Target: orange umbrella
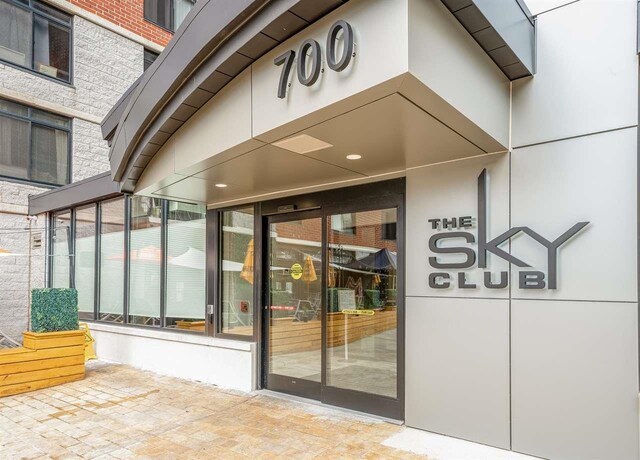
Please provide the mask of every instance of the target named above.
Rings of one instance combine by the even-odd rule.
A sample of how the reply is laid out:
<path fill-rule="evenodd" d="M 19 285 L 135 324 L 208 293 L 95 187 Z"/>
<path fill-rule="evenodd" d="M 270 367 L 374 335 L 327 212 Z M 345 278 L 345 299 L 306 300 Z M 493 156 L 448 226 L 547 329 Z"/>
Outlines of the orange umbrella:
<path fill-rule="evenodd" d="M 333 265 L 333 258 L 332 256 L 333 250 L 329 251 L 328 269 L 327 280 L 327 286 L 330 288 L 336 287 L 336 270 L 334 266 Z"/>
<path fill-rule="evenodd" d="M 317 280 L 317 276 L 316 273 L 311 256 L 307 255 L 305 258 L 302 276 L 302 280 L 308 283 L 312 282 Z"/>
<path fill-rule="evenodd" d="M 252 238 L 248 244 L 245 258 L 242 270 L 239 277 L 253 285 L 254 277 L 254 241 Z"/>

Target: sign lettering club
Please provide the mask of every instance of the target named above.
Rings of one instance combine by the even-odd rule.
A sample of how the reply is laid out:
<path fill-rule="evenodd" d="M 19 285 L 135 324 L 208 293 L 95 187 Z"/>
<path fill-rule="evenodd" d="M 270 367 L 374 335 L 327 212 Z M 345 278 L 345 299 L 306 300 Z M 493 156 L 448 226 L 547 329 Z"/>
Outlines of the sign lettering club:
<path fill-rule="evenodd" d="M 533 270 L 521 270 L 518 275 L 518 288 L 523 289 L 557 289 L 557 254 L 560 247 L 584 228 L 590 222 L 578 222 L 553 241 L 548 240 L 530 228 L 524 226 L 512 228 L 487 242 L 487 172 L 485 168 L 478 178 L 477 257 L 477 266 L 483 269 L 487 269 L 487 254 L 491 253 L 521 268 L 530 268 L 530 265 L 501 249 L 501 245 L 520 233 L 527 234 L 546 249 L 548 273 L 545 280 L 545 273 Z M 444 262 L 439 260 L 437 256 L 432 256 L 428 259 L 431 267 L 441 270 L 462 269 L 472 268 L 476 263 L 476 253 L 472 248 L 463 246 L 455 247 L 442 247 L 439 243 L 448 239 L 461 238 L 468 243 L 475 243 L 475 237 L 472 233 L 462 230 L 473 227 L 473 220 L 470 215 L 457 218 L 445 219 L 428 219 L 433 230 L 446 230 L 432 235 L 429 240 L 429 250 L 435 254 L 460 254 L 465 256 L 466 260 L 459 262 Z M 437 271 L 429 274 L 428 280 L 430 288 L 443 289 L 451 287 L 451 273 Z M 493 282 L 491 271 L 484 271 L 483 282 L 485 287 L 491 289 L 501 289 L 507 287 L 509 282 L 509 272 L 501 271 L 499 281 Z M 459 271 L 457 275 L 457 287 L 464 289 L 478 288 L 476 284 L 469 282 L 464 271 Z"/>

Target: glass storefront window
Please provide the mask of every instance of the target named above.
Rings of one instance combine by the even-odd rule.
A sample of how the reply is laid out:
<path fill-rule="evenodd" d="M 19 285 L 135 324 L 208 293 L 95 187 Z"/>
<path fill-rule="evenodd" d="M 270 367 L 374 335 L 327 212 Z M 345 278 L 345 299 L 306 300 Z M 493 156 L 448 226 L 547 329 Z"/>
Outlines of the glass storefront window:
<path fill-rule="evenodd" d="M 398 243 L 396 237 L 397 210 L 393 208 L 380 210 L 361 212 L 330 219 L 328 231 L 327 316 L 327 386 L 351 389 L 393 398 L 397 398 L 397 263 Z M 353 232 L 338 231 L 330 222 L 352 222 Z"/>
<path fill-rule="evenodd" d="M 106 321 L 123 322 L 124 278 L 124 262 L 125 258 L 124 245 L 124 197 L 115 200 L 100 203 L 101 216 L 100 265 L 100 286 L 99 309 L 99 319 Z"/>
<path fill-rule="evenodd" d="M 129 260 L 129 323 L 153 326 L 160 326 L 160 290 L 162 285 L 161 272 L 163 253 L 161 247 L 162 203 L 160 199 L 138 196 L 133 196 L 131 200 L 131 226 Z"/>
<path fill-rule="evenodd" d="M 254 211 L 253 206 L 237 210 L 221 212 L 221 218 L 222 228 L 220 245 L 222 262 L 221 267 L 221 332 L 251 336 L 253 332 L 253 315 L 254 253 Z"/>
<path fill-rule="evenodd" d="M 205 206 L 169 202 L 167 225 L 167 255 L 166 296 L 166 327 L 201 332 L 205 332 L 206 280 L 206 210 Z"/>
<path fill-rule="evenodd" d="M 80 319 L 93 319 L 94 315 L 94 286 L 95 264 L 95 246 L 96 224 L 96 208 L 94 204 L 76 209 L 75 252 L 75 286 L 78 292 L 78 306 Z"/>
<path fill-rule="evenodd" d="M 53 248 L 52 267 L 52 287 L 57 288 L 70 288 L 70 258 L 72 253 L 71 244 L 71 212 L 67 210 L 54 214 L 52 225 L 52 244 Z"/>

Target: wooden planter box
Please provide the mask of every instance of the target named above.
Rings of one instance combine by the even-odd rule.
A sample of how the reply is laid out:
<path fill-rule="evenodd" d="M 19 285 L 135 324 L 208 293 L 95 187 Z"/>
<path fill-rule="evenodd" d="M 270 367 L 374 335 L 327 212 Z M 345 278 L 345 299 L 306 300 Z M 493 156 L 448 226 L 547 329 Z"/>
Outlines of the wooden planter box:
<path fill-rule="evenodd" d="M 84 330 L 43 333 L 23 332 L 23 347 L 11 349 L 0 350 L 0 397 L 12 395 L 49 387 L 73 381 L 81 380 L 85 374 L 85 359 L 84 354 L 85 334 Z"/>
<path fill-rule="evenodd" d="M 397 328 L 397 312 L 395 307 L 389 307 L 383 311 L 377 311 L 372 315 L 345 315 L 341 313 L 329 313 L 327 327 L 327 346 L 331 348 L 341 346 L 347 343 L 352 343 L 388 330 Z M 322 342 L 321 330 L 321 321 L 316 319 L 305 322 L 294 322 L 292 317 L 286 318 L 271 319 L 271 335 L 270 350 L 273 355 L 319 350 Z"/>

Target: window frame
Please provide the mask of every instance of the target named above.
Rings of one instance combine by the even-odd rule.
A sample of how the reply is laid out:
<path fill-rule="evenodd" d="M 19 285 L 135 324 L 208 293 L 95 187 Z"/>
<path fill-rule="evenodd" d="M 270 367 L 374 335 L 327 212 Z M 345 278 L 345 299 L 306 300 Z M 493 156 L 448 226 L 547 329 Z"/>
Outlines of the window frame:
<path fill-rule="evenodd" d="M 73 119 L 68 117 L 17 102 L 5 99 L 12 103 L 17 104 L 27 109 L 27 116 L 25 117 L 0 110 L 0 117 L 4 117 L 20 121 L 29 123 L 28 136 L 28 150 L 27 154 L 28 160 L 28 174 L 31 175 L 31 168 L 33 156 L 33 147 L 32 142 L 34 125 L 46 128 L 63 131 L 67 133 L 67 171 L 65 184 L 56 184 L 37 180 L 20 178 L 0 173 L 0 179 L 32 185 L 34 184 L 53 188 L 61 187 L 70 184 L 72 179 L 72 149 L 73 127 Z M 65 118 L 69 121 L 69 127 L 64 127 L 33 118 L 33 109 L 57 116 Z"/>
<path fill-rule="evenodd" d="M 55 216 L 65 212 L 70 212 L 70 249 L 72 253 L 69 258 L 69 287 L 73 289 L 76 285 L 75 257 L 76 245 L 76 210 L 82 208 L 95 206 L 95 222 L 94 293 L 93 317 L 81 320 L 120 326 L 157 330 L 204 336 L 210 335 L 208 326 L 206 305 L 202 305 L 206 327 L 204 332 L 166 327 L 166 289 L 168 254 L 167 250 L 168 242 L 168 221 L 170 200 L 161 199 L 162 218 L 161 222 L 161 245 L 162 251 L 160 297 L 160 326 L 137 324 L 130 322 L 130 296 L 131 210 L 132 195 L 128 194 L 116 195 L 94 202 L 78 204 L 69 208 L 63 208 L 49 212 L 47 220 L 49 227 L 47 239 L 48 248 L 47 254 L 49 261 L 46 271 L 46 281 L 47 287 L 52 287 L 53 283 L 53 232 Z M 123 297 L 122 322 L 111 321 L 100 319 L 100 303 L 102 266 L 101 268 L 103 204 L 119 200 L 123 199 L 123 237 L 124 241 L 123 250 L 124 257 L 123 264 Z M 205 277 L 205 299 L 207 299 L 207 286 Z M 206 215 L 208 226 L 208 210 Z"/>
<path fill-rule="evenodd" d="M 164 30 L 173 34 L 175 31 L 174 23 L 175 19 L 174 4 L 174 0 L 163 0 L 169 2 L 170 9 L 169 13 L 170 17 L 169 20 L 170 24 L 170 28 L 167 27 L 147 17 L 146 13 L 146 9 L 145 7 L 148 0 L 143 0 L 143 17 L 145 21 L 150 23 Z"/>
<path fill-rule="evenodd" d="M 206 319 L 207 333 L 215 337 L 248 342 L 256 342 L 259 337 L 260 323 L 262 316 L 261 300 L 262 290 L 262 245 L 263 233 L 260 203 L 248 203 L 229 207 L 207 210 L 207 306 Z M 223 213 L 230 212 L 249 208 L 253 209 L 254 270 L 252 301 L 252 335 L 245 335 L 222 332 L 222 320 L 223 316 L 222 307 L 222 255 Z"/>
<path fill-rule="evenodd" d="M 172 34 L 174 34 L 181 24 L 175 25 L 176 17 L 176 13 L 175 11 L 176 7 L 175 0 L 164 0 L 169 2 L 170 16 L 169 20 L 171 26 L 167 27 L 147 17 L 145 5 L 148 0 L 144 0 L 143 5 L 143 18 L 145 21 L 150 23 Z M 192 3 L 192 9 L 195 4 L 194 0 Z"/>
<path fill-rule="evenodd" d="M 144 50 L 143 61 L 143 71 L 146 72 L 146 70 L 152 66 L 155 61 L 159 56 L 159 53 L 156 52 L 148 49 L 149 48 L 145 48 Z M 150 62 L 150 59 L 148 59 L 148 56 L 154 56 L 152 61 Z M 148 61 L 149 63 L 147 66 Z"/>
<path fill-rule="evenodd" d="M 30 66 L 22 65 L 0 58 L 0 63 L 16 68 L 67 86 L 74 87 L 74 61 L 73 57 L 74 41 L 74 23 L 73 16 L 59 9 L 52 5 L 36 0 L 26 0 L 26 4 L 16 0 L 0 0 L 9 4 L 27 11 L 31 14 L 31 28 L 30 32 L 31 42 L 31 59 Z M 35 69 L 34 60 L 35 36 L 34 15 L 51 22 L 69 31 L 69 80 L 50 76 Z M 69 17 L 68 23 L 45 12 L 37 9 L 33 5 L 39 3 Z"/>

